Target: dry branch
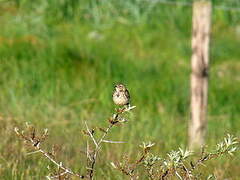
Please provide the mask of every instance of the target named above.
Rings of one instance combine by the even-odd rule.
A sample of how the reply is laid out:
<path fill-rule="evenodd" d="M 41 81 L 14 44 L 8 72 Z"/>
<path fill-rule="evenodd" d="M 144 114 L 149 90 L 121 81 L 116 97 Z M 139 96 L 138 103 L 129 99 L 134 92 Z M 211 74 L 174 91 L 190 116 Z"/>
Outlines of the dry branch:
<path fill-rule="evenodd" d="M 123 116 L 123 114 L 135 108 L 137 106 L 131 106 L 133 107 L 128 107 L 117 109 L 115 113 L 109 118 L 108 123 L 109 121 L 109 126 L 105 129 L 100 128 L 102 133 L 103 131 L 103 135 L 98 139 L 94 136 L 94 130 L 90 130 L 86 122 L 85 121 L 86 131 L 82 131 L 84 132 L 84 134 L 88 135 L 93 143 L 95 148 L 94 147 L 92 151 L 90 145 L 87 140 L 87 144 L 86 153 L 84 151 L 84 154 L 86 154 L 88 162 L 87 167 L 87 171 L 86 175 L 82 175 L 78 173 L 74 172 L 69 168 L 63 165 L 63 163 L 56 160 L 54 156 L 54 152 L 48 152 L 44 150 L 41 146 L 42 144 L 46 139 L 48 135 L 48 130 L 46 129 L 43 131 L 45 132 L 38 136 L 34 127 L 26 123 L 26 131 L 27 132 L 23 131 L 20 132 L 18 128 L 14 129 L 16 134 L 29 146 L 34 150 L 28 153 L 27 154 L 27 155 L 39 153 L 41 154 L 55 165 L 58 169 L 57 173 L 53 173 L 45 177 L 48 179 L 67 179 L 70 177 L 68 176 L 73 176 L 77 177 L 81 179 L 86 178 L 91 180 L 94 178 L 95 172 L 95 166 L 99 152 L 101 148 L 102 143 L 125 143 L 121 141 L 117 141 L 105 140 L 105 137 L 109 134 L 112 127 L 119 123 L 127 122 L 126 121 L 126 120 Z"/>

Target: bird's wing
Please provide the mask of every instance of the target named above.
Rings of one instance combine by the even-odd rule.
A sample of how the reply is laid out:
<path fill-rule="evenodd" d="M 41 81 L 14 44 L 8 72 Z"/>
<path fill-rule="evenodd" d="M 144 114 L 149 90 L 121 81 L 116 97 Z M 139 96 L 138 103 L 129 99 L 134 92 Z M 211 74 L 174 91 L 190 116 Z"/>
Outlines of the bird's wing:
<path fill-rule="evenodd" d="M 126 88 L 126 96 L 129 100 L 130 98 L 130 94 L 128 90 Z"/>
<path fill-rule="evenodd" d="M 112 93 L 112 98 L 114 96 L 116 92 L 115 89 L 114 89 Z"/>

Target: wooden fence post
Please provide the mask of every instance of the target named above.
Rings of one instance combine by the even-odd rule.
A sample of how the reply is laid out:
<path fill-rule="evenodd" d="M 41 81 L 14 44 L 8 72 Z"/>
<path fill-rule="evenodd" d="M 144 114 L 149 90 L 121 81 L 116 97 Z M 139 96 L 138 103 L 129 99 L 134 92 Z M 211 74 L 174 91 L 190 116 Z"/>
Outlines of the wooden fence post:
<path fill-rule="evenodd" d="M 189 123 L 189 145 L 190 149 L 199 148 L 204 144 L 205 140 L 206 129 L 207 123 L 207 106 L 208 84 L 208 80 L 209 58 L 209 45 L 210 37 L 211 15 L 211 1 L 206 1 L 200 0 L 202 1 L 194 1 L 193 5 L 192 34 L 192 51 L 191 66 L 192 70 L 191 75 L 191 117 Z"/>

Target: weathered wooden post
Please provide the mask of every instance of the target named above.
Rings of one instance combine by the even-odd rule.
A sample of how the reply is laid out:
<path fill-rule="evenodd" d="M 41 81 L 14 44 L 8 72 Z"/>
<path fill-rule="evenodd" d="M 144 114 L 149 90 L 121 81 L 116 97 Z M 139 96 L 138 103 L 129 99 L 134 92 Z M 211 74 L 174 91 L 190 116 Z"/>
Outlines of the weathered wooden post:
<path fill-rule="evenodd" d="M 207 110 L 208 88 L 208 80 L 209 58 L 209 45 L 210 37 L 211 15 L 211 2 L 206 0 L 200 0 L 198 1 L 194 1 L 193 5 L 192 34 L 192 51 L 191 66 L 192 70 L 191 75 L 191 118 L 189 122 L 189 146 L 191 149 L 196 148 L 200 148 L 204 144 L 205 140 L 206 129 L 207 123 Z"/>

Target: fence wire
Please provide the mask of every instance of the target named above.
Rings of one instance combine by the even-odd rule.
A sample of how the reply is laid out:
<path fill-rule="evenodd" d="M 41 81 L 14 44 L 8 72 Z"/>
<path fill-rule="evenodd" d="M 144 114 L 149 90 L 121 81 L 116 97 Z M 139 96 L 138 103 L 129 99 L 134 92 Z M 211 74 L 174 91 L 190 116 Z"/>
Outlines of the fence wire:
<path fill-rule="evenodd" d="M 154 3 L 158 4 L 157 3 L 168 5 L 177 6 L 191 6 L 194 4 L 191 2 L 185 2 L 175 1 L 159 0 L 148 0 L 148 2 Z M 215 9 L 225 11 L 235 11 L 240 12 L 240 7 L 225 6 L 221 5 L 216 5 L 212 7 Z"/>

